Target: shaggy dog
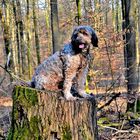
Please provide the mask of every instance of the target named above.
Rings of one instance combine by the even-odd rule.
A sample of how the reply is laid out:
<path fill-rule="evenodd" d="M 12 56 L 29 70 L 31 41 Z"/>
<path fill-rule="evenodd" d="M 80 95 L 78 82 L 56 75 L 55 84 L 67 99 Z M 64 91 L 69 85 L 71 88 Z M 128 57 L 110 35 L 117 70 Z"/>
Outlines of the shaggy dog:
<path fill-rule="evenodd" d="M 85 93 L 85 87 L 86 77 L 88 72 L 90 59 L 90 49 L 94 47 L 98 47 L 98 39 L 96 35 L 94 30 L 89 26 L 78 26 L 73 32 L 71 39 L 71 43 L 65 45 L 63 49 L 55 53 L 47 59 L 36 68 L 35 73 L 32 78 L 32 87 L 34 87 L 38 89 L 44 89 L 52 91 L 62 91 L 64 96 L 67 100 L 75 100 L 79 98 L 79 97 L 88 98 L 88 99 L 93 97 L 92 95 L 88 94 Z"/>

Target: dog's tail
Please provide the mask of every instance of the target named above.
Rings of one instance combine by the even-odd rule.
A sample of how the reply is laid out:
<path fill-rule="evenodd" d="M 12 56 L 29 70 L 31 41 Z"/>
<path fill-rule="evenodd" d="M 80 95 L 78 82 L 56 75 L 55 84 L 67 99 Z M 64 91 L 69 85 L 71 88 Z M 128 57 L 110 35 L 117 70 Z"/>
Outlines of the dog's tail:
<path fill-rule="evenodd" d="M 27 83 L 30 87 L 35 88 L 35 83 L 32 81 L 28 81 Z"/>
<path fill-rule="evenodd" d="M 20 85 L 23 86 L 34 88 L 35 88 L 35 85 L 33 81 L 25 81 L 27 82 L 23 81 L 20 81 Z"/>
<path fill-rule="evenodd" d="M 32 87 L 32 82 L 30 81 L 25 81 L 20 80 L 16 81 L 16 84 L 14 85 L 21 86 Z"/>
<path fill-rule="evenodd" d="M 34 83 L 31 81 L 27 81 L 18 77 L 17 79 L 17 77 L 15 78 L 14 79 L 12 83 L 12 85 L 17 86 L 22 86 L 29 87 L 33 87 L 34 89 Z"/>

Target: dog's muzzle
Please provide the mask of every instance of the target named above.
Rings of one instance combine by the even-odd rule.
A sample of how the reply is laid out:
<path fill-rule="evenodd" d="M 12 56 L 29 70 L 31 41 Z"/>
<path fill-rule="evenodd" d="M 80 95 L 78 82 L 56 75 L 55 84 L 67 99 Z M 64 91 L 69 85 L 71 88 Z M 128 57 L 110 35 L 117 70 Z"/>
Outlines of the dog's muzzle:
<path fill-rule="evenodd" d="M 78 45 L 78 48 L 82 49 L 86 48 L 87 45 L 83 42 L 82 41 L 81 39 L 76 39 L 75 41 L 77 47 Z"/>

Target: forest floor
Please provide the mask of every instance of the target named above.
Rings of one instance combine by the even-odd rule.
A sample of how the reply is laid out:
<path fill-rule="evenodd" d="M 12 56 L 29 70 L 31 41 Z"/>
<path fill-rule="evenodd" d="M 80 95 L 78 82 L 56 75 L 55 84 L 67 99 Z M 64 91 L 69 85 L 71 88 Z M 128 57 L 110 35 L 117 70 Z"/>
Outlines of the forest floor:
<path fill-rule="evenodd" d="M 97 114 L 98 118 L 98 125 L 100 140 L 140 140 L 140 122 L 139 118 L 140 114 L 132 113 L 133 112 L 126 113 L 127 98 L 125 93 L 111 93 L 109 94 L 98 94 L 96 98 L 97 100 L 98 106 L 98 110 Z M 2 97 L 1 95 L 0 102 L 0 140 L 4 140 L 6 135 L 7 135 L 10 125 L 12 106 L 12 98 L 10 97 Z M 110 104 L 105 104 L 108 103 Z"/>
<path fill-rule="evenodd" d="M 127 102 L 127 98 L 126 93 L 115 93 L 117 94 L 112 93 L 112 94 L 105 95 L 100 95 L 97 97 L 98 107 L 99 109 L 97 113 L 98 117 L 98 126 L 100 138 L 100 140 L 140 140 L 140 115 L 139 113 L 127 112 L 126 114 Z"/>

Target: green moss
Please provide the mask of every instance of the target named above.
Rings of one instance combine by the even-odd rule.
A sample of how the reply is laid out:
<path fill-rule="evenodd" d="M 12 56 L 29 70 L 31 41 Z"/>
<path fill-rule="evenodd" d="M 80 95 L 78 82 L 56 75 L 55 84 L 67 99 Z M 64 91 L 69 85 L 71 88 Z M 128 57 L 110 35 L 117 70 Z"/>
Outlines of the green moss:
<path fill-rule="evenodd" d="M 8 134 L 7 140 L 12 140 L 13 135 L 12 130 L 10 127 Z"/>
<path fill-rule="evenodd" d="M 31 88 L 19 86 L 17 86 L 15 92 L 14 93 L 14 97 L 13 97 L 15 102 L 18 102 L 20 105 L 25 107 L 26 108 L 30 108 L 28 107 L 34 106 L 38 103 L 38 99 L 37 92 L 36 90 Z"/>
<path fill-rule="evenodd" d="M 52 124 L 51 119 L 50 115 L 49 117 L 48 115 L 48 124 L 51 125 Z"/>
<path fill-rule="evenodd" d="M 26 119 L 22 122 L 23 123 L 19 125 L 19 123 L 17 126 L 16 122 L 10 131 L 7 139 L 8 140 L 42 140 L 42 137 L 40 135 L 39 125 L 41 122 L 40 118 L 39 120 L 37 116 L 34 116 L 33 118 L 32 116 L 29 122 L 28 119 Z"/>
<path fill-rule="evenodd" d="M 72 140 L 72 134 L 70 128 L 71 127 L 67 124 L 68 125 L 64 125 L 62 128 L 62 140 Z"/>
<path fill-rule="evenodd" d="M 33 140 L 31 139 L 40 140 L 41 138 L 38 127 L 41 123 L 40 122 L 40 119 L 36 116 L 32 116 L 30 119 L 28 118 L 25 110 L 27 110 L 32 107 L 36 105 L 38 102 L 37 90 L 26 87 L 18 86 L 15 89 L 13 96 L 13 101 L 14 101 L 13 105 L 12 118 L 12 125 L 9 131 L 8 138 L 6 139 L 11 140 L 27 140 L 25 139 Z"/>
<path fill-rule="evenodd" d="M 23 124 L 17 125 L 17 124 L 15 121 L 14 123 L 10 130 L 7 140 L 22 140 L 29 139 L 33 140 L 31 138 L 31 134 L 29 132 L 28 123 L 27 125 L 27 120 L 25 120 L 21 123 Z"/>
<path fill-rule="evenodd" d="M 84 140 L 88 140 L 88 136 L 86 134 L 86 130 L 82 127 L 80 127 L 81 134 Z"/>
<path fill-rule="evenodd" d="M 35 138 L 37 139 L 35 140 L 41 140 L 41 137 L 39 131 L 40 133 L 39 127 L 41 123 L 41 119 L 36 117 L 37 116 L 33 117 L 32 117 L 30 121 L 30 127 L 31 133 L 33 133 Z"/>
<path fill-rule="evenodd" d="M 137 110 L 135 111 L 140 112 L 140 99 L 138 99 L 137 102 Z"/>

